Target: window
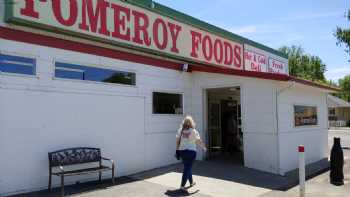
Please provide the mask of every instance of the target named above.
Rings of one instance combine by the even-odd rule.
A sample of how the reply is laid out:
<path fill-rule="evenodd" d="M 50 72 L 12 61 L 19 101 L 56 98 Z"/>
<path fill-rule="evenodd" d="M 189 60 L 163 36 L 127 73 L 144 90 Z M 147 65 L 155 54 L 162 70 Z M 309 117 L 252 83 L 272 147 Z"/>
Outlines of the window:
<path fill-rule="evenodd" d="M 329 115 L 328 113 L 329 117 L 328 116 L 329 120 L 330 121 L 337 121 L 336 111 L 335 108 L 329 108 Z"/>
<path fill-rule="evenodd" d="M 153 95 L 153 113 L 156 114 L 182 114 L 183 112 L 183 105 L 182 94 L 176 94 L 166 93 L 154 92 Z"/>
<path fill-rule="evenodd" d="M 317 125 L 318 124 L 317 115 L 317 108 L 315 107 L 307 106 L 295 105 L 294 108 L 294 113 L 295 125 L 296 127 L 301 126 Z"/>
<path fill-rule="evenodd" d="M 85 66 L 72 64 L 57 62 L 55 64 L 55 77 L 59 78 L 79 80 L 94 81 L 99 82 L 110 83 L 130 85 L 135 85 L 136 83 L 136 75 L 135 73 L 119 71 L 114 70 L 110 69 L 101 68 Z"/>
<path fill-rule="evenodd" d="M 36 60 L 32 58 L 23 57 L 11 55 L 0 54 L 0 72 L 9 73 L 21 74 L 28 75 L 35 75 L 36 71 Z"/>

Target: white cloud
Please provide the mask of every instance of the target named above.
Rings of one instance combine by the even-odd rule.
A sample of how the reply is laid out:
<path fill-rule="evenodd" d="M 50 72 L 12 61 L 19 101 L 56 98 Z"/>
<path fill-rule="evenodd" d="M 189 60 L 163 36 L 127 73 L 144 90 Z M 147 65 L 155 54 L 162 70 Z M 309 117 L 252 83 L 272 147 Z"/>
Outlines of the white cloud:
<path fill-rule="evenodd" d="M 283 27 L 280 25 L 273 25 L 262 24 L 258 25 L 249 25 L 238 27 L 225 27 L 223 28 L 236 34 L 253 35 L 270 35 L 278 33 L 283 33 Z"/>
<path fill-rule="evenodd" d="M 346 66 L 340 67 L 333 69 L 332 69 L 326 72 L 325 74 L 327 79 L 335 81 L 337 81 L 347 75 L 350 75 L 350 65 Z"/>
<path fill-rule="evenodd" d="M 247 25 L 249 26 L 244 26 L 236 28 L 228 28 L 229 30 L 230 31 L 234 33 L 239 34 L 256 33 L 257 31 L 257 26 L 253 25 Z"/>
<path fill-rule="evenodd" d="M 285 21 L 285 22 L 305 20 L 310 20 L 326 18 L 339 17 L 343 17 L 345 16 L 345 12 L 343 11 L 338 11 L 336 12 L 332 12 L 316 13 L 312 13 L 304 14 L 289 16 L 282 18 L 280 18 L 281 21 Z"/>

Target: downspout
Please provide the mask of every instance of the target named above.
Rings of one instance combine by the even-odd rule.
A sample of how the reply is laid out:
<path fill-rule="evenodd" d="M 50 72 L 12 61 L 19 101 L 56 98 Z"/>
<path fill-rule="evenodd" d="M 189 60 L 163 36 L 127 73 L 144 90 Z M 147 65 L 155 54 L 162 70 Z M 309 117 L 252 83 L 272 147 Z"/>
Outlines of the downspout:
<path fill-rule="evenodd" d="M 326 107 L 327 111 L 326 109 L 327 124 L 327 130 L 328 128 L 327 132 L 327 136 L 328 136 L 328 132 L 330 128 L 329 117 L 329 113 L 330 107 L 328 107 L 329 103 L 328 102 L 328 93 L 326 93 Z M 328 140 L 327 142 L 327 147 L 328 145 Z"/>
<path fill-rule="evenodd" d="M 283 173 L 281 172 L 280 161 L 280 139 L 279 134 L 280 136 L 279 126 L 279 122 L 278 105 L 278 98 L 280 94 L 294 87 L 295 85 L 295 81 L 288 81 L 291 82 L 288 86 L 279 90 L 277 89 L 275 96 L 276 102 L 275 101 L 276 106 L 275 107 L 276 111 L 275 115 L 276 121 L 276 126 L 277 150 L 277 158 L 278 174 L 279 174 L 283 176 L 285 175 L 284 171 Z"/>

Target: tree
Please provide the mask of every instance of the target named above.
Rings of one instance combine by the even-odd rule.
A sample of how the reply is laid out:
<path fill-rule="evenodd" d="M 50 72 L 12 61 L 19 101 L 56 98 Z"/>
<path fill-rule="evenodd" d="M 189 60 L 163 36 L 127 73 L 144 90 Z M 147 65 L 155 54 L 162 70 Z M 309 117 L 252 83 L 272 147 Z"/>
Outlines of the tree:
<path fill-rule="evenodd" d="M 338 83 L 334 81 L 331 79 L 332 80 L 327 80 L 326 83 L 331 86 L 338 87 Z"/>
<path fill-rule="evenodd" d="M 349 102 L 350 102 L 350 75 L 348 75 L 343 78 L 339 80 L 339 85 L 341 89 L 341 91 L 335 96 L 337 96 Z"/>
<path fill-rule="evenodd" d="M 281 48 L 279 50 L 288 55 L 289 61 L 289 67 L 290 75 L 314 81 L 323 82 L 327 82 L 325 77 L 324 74 L 326 71 L 326 66 L 318 56 L 309 55 L 305 53 L 301 46 L 296 46 L 294 45 L 290 47 L 284 46 Z"/>
<path fill-rule="evenodd" d="M 350 56 L 350 28 L 346 29 L 343 29 L 339 27 L 337 27 L 337 29 L 335 33 L 335 35 L 337 39 L 337 45 L 340 46 L 343 44 L 345 44 L 346 50 L 345 50 Z M 347 15 L 348 20 L 350 21 L 350 10 L 349 8 Z"/>

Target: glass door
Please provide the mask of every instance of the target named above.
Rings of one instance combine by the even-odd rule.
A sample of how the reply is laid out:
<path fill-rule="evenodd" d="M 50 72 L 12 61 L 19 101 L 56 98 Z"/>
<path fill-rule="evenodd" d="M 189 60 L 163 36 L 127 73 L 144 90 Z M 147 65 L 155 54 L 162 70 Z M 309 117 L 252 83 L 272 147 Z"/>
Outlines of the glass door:
<path fill-rule="evenodd" d="M 209 134 L 208 145 L 209 149 L 208 154 L 209 159 L 213 156 L 219 154 L 220 154 L 222 147 L 221 135 L 220 118 L 220 103 L 217 103 L 209 102 L 208 111 L 208 136 Z"/>

